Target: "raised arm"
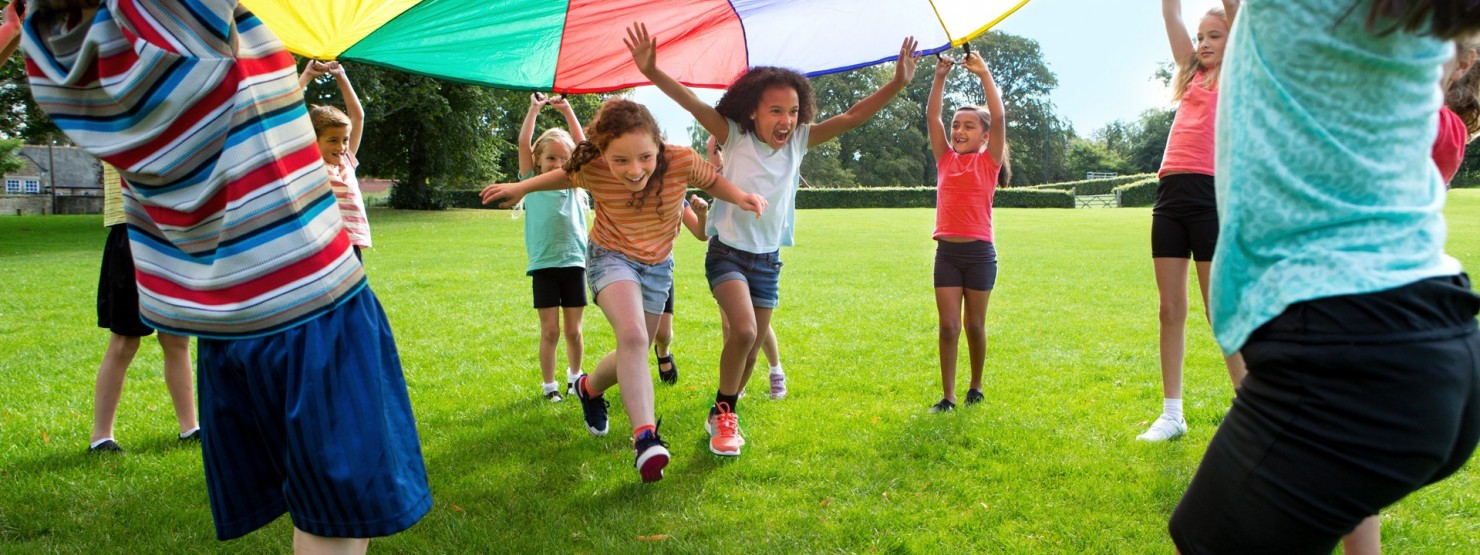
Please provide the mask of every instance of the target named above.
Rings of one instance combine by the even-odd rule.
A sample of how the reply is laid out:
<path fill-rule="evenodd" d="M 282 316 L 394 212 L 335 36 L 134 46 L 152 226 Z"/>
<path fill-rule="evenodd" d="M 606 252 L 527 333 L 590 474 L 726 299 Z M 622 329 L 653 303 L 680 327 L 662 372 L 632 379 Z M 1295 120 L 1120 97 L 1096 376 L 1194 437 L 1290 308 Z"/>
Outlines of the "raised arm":
<path fill-rule="evenodd" d="M 822 144 L 865 122 L 880 110 L 895 96 L 906 87 L 915 74 L 918 58 L 916 52 L 917 43 L 912 36 L 903 41 L 896 64 L 894 78 L 877 91 L 854 105 L 842 114 L 837 115 L 813 126 L 809 134 L 809 148 Z"/>
<path fill-rule="evenodd" d="M 326 64 L 326 68 L 337 82 L 346 106 L 346 112 L 351 122 L 351 132 L 348 147 L 350 154 L 357 154 L 364 132 L 364 124 L 365 116 L 363 107 L 342 65 L 337 61 Z"/>
<path fill-rule="evenodd" d="M 950 149 L 942 117 L 943 91 L 947 77 L 954 64 L 954 59 L 942 56 L 937 56 L 937 62 L 926 109 L 927 127 L 931 148 L 935 159 L 939 160 Z"/>
<path fill-rule="evenodd" d="M 306 91 L 308 86 L 313 80 L 326 73 L 327 69 L 325 64 L 316 60 L 309 60 L 299 78 L 299 87 L 301 91 Z"/>
<path fill-rule="evenodd" d="M 531 192 L 565 189 L 574 187 L 563 169 L 556 169 L 516 183 L 499 183 L 486 186 L 481 192 L 481 202 L 485 205 L 497 200 L 499 208 L 507 208 L 516 205 L 526 195 Z"/>
<path fill-rule="evenodd" d="M 703 198 L 692 194 L 683 212 L 683 224 L 695 238 L 701 241 L 708 241 L 706 231 L 708 203 Z"/>
<path fill-rule="evenodd" d="M 636 23 L 626 31 L 628 36 L 624 41 L 639 71 L 660 90 L 686 110 L 712 135 L 728 139 L 728 125 L 723 116 L 713 107 L 699 99 L 692 91 L 663 72 L 656 66 L 656 39 L 649 34 L 644 24 Z"/>
<path fill-rule="evenodd" d="M 540 109 L 546 102 L 546 98 L 542 93 L 536 92 L 531 94 L 529 108 L 518 136 L 518 170 L 520 176 L 526 175 L 533 171 L 536 166 L 533 157 L 532 145 L 535 123 Z"/>
<path fill-rule="evenodd" d="M 585 141 L 583 129 L 573 110 L 563 95 L 556 95 L 547 102 L 556 108 L 560 111 L 566 122 L 568 131 L 571 136 L 574 143 L 578 144 Z"/>
<path fill-rule="evenodd" d="M 1162 0 L 1162 12 L 1174 63 L 1180 65 L 1194 53 L 1194 47 L 1191 36 L 1182 19 L 1181 0 Z"/>
<path fill-rule="evenodd" d="M 20 40 L 20 18 L 16 11 L 16 2 L 12 0 L 0 14 L 0 65 L 6 63 L 19 45 Z"/>
<path fill-rule="evenodd" d="M 1006 145 L 1006 129 L 1004 107 L 999 91 L 982 57 L 974 52 L 967 55 L 964 67 L 980 79 L 983 89 L 987 109 L 990 114 L 987 151 L 998 164 L 1003 163 Z"/>
<path fill-rule="evenodd" d="M 1224 9 L 1226 15 L 1226 19 L 1230 29 L 1232 29 L 1235 19 L 1236 14 L 1241 4 L 1241 0 L 1223 0 Z"/>

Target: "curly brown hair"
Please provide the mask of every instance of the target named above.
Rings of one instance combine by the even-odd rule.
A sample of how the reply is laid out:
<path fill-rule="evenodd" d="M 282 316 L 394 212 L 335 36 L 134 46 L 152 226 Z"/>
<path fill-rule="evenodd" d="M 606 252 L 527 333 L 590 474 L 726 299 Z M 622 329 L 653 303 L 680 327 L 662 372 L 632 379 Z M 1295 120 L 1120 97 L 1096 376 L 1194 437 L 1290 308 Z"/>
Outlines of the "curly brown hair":
<path fill-rule="evenodd" d="M 1480 62 L 1477 62 L 1463 75 L 1452 82 L 1446 92 L 1446 105 L 1459 116 L 1472 136 L 1480 132 Z M 1462 42 L 1459 49 L 1461 52 L 1470 51 L 1480 51 L 1480 36 L 1469 41 Z"/>
<path fill-rule="evenodd" d="M 785 68 L 762 66 L 753 68 L 743 75 L 729 87 L 715 106 L 716 111 L 726 118 L 739 123 L 745 133 L 754 134 L 755 128 L 751 116 L 759 107 L 762 95 L 768 89 L 777 87 L 795 89 L 798 95 L 799 103 L 798 121 L 803 124 L 811 123 L 815 116 L 816 108 L 815 96 L 809 80 L 799 72 Z"/>
<path fill-rule="evenodd" d="M 657 197 L 657 211 L 661 214 L 664 177 L 668 166 L 664 142 L 659 125 L 645 106 L 627 99 L 614 97 L 605 101 L 598 110 L 590 126 L 585 129 L 587 139 L 576 146 L 563 169 L 567 175 L 573 175 L 586 164 L 598 157 L 611 141 L 626 134 L 636 132 L 649 134 L 659 149 L 655 168 L 642 191 L 634 192 L 627 205 L 640 212 L 647 197 L 651 195 Z"/>
<path fill-rule="evenodd" d="M 1445 40 L 1457 39 L 1480 31 L 1480 1 L 1474 0 L 1358 0 L 1353 9 L 1366 2 L 1372 2 L 1365 21 L 1368 29 L 1380 35 L 1385 35 L 1400 29 L 1412 33 L 1429 34 Z"/>

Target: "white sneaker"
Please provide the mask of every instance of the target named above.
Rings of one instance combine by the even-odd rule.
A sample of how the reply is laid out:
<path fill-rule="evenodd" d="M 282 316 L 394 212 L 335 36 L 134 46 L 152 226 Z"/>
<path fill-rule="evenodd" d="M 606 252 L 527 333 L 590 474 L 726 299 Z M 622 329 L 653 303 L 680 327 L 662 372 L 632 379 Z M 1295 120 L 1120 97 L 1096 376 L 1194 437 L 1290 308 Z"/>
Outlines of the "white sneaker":
<path fill-rule="evenodd" d="M 575 394 L 575 383 L 580 377 L 586 375 L 583 371 L 581 373 L 574 375 L 567 374 L 567 381 L 565 391 L 566 396 Z"/>
<path fill-rule="evenodd" d="M 1175 439 L 1184 435 L 1188 429 L 1184 419 L 1174 419 L 1163 413 L 1144 433 L 1135 438 L 1140 441 L 1153 442 L 1160 442 Z"/>

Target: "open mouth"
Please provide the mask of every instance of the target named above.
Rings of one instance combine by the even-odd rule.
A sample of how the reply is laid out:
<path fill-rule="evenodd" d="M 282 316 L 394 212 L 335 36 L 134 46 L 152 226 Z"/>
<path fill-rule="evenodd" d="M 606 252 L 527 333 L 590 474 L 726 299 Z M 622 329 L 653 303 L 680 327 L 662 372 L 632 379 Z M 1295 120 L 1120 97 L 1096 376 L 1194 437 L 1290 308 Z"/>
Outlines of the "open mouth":
<path fill-rule="evenodd" d="M 780 144 L 785 142 L 789 136 L 791 130 L 775 130 L 772 135 L 772 142 L 776 144 Z"/>

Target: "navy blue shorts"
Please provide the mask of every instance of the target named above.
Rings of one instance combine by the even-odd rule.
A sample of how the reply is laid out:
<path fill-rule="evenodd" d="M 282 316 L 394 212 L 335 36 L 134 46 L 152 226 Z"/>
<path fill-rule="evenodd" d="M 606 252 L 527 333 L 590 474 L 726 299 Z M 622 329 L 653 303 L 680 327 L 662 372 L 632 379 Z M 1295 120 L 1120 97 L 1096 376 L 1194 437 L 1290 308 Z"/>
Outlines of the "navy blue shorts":
<path fill-rule="evenodd" d="M 218 539 L 226 540 L 246 535 L 288 511 L 296 528 L 323 537 L 375 537 L 398 533 L 418 521 L 432 505 L 425 468 L 397 349 L 382 308 L 368 286 L 337 307 L 304 324 L 260 338 L 229 340 L 200 338 L 198 350 L 199 396 L 205 478 Z"/>
<path fill-rule="evenodd" d="M 586 270 L 582 267 L 564 267 L 560 268 L 544 268 L 531 271 L 534 309 L 562 307 L 584 307 L 588 305 L 586 294 Z"/>
<path fill-rule="evenodd" d="M 1181 553 L 1331 553 L 1338 541 L 1363 520 L 1414 491 L 1449 476 L 1464 464 L 1480 439 L 1480 333 L 1475 318 L 1480 302 L 1462 275 L 1422 280 L 1396 289 L 1367 294 L 1324 298 L 1295 304 L 1253 333 L 1241 350 L 1249 371 L 1170 522 L 1170 534 Z"/>
<path fill-rule="evenodd" d="M 979 291 L 992 291 L 999 271 L 994 243 L 977 240 L 968 242 L 960 242 L 938 241 L 934 270 L 934 288 L 957 287 Z"/>
<path fill-rule="evenodd" d="M 140 302 L 135 265 L 132 256 L 126 224 L 117 224 L 110 227 L 103 254 L 96 305 L 99 327 L 108 329 L 115 334 L 128 337 L 144 337 L 153 334 L 155 330 L 143 322 L 140 316 Z"/>
<path fill-rule="evenodd" d="M 711 236 L 705 261 L 706 276 L 711 290 L 726 281 L 739 280 L 747 283 L 753 306 L 773 309 L 779 307 L 779 278 L 782 266 L 779 250 L 774 252 L 757 254 L 737 249 L 723 243 Z"/>

